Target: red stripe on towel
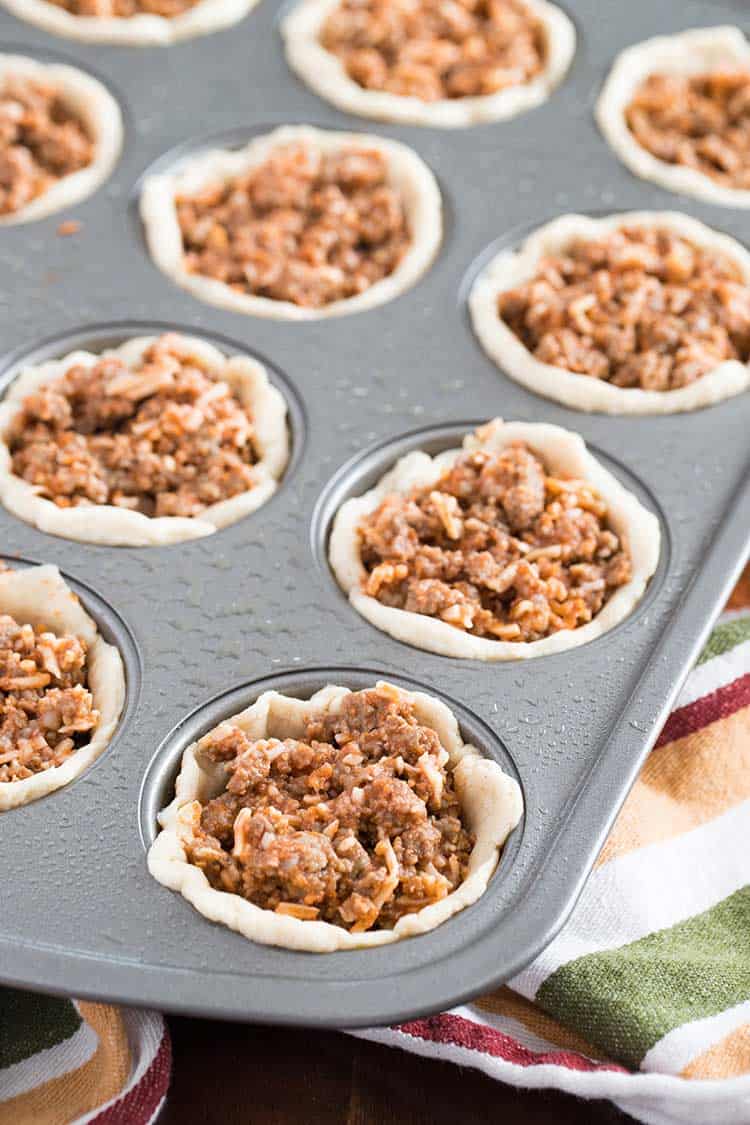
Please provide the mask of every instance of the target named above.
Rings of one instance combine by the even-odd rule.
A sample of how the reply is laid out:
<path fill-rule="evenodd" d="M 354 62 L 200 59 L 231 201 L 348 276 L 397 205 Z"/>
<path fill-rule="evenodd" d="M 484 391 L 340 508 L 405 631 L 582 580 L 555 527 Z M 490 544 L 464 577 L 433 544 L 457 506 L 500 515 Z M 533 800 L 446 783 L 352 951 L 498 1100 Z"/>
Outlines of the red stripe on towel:
<path fill-rule="evenodd" d="M 691 703 L 672 712 L 665 724 L 655 744 L 657 748 L 695 733 L 699 730 L 750 705 L 750 672 L 711 693 Z"/>
<path fill-rule="evenodd" d="M 609 1063 L 599 1063 L 575 1052 L 565 1051 L 535 1052 L 523 1046 L 513 1038 L 494 1028 L 451 1014 L 441 1014 L 429 1018 L 413 1021 L 398 1026 L 394 1029 L 415 1038 L 436 1043 L 455 1046 L 483 1053 L 523 1067 L 551 1064 L 578 1071 L 610 1071 L 629 1073 L 625 1068 Z"/>
<path fill-rule="evenodd" d="M 92 1119 L 91 1125 L 145 1125 L 152 1120 L 159 1106 L 166 1095 L 171 1075 L 171 1043 L 166 1026 L 158 1049 L 146 1071 L 138 1082 L 123 1096 Z"/>

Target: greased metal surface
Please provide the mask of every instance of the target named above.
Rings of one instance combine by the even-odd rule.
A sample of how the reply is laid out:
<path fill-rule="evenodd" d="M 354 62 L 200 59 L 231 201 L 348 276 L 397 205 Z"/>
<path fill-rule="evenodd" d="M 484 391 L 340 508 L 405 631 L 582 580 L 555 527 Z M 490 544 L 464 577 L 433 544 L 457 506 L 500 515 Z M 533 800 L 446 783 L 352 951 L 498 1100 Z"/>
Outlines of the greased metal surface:
<path fill-rule="evenodd" d="M 118 736 L 93 768 L 55 795 L 0 816 L 0 979 L 14 984 L 239 1019 L 338 1026 L 382 1023 L 450 1005 L 512 976 L 546 943 L 565 918 L 665 714 L 748 552 L 750 394 L 703 411 L 660 418 L 621 418 L 577 413 L 528 393 L 497 370 L 474 340 L 465 307 L 467 285 L 498 240 L 509 246 L 558 212 L 656 208 L 680 209 L 746 242 L 750 231 L 743 213 L 675 196 L 630 176 L 596 131 L 591 107 L 611 62 L 622 46 L 661 32 L 749 19 L 738 2 L 602 5 L 586 0 L 564 5 L 577 24 L 578 50 L 569 76 L 543 107 L 508 122 L 449 132 L 391 126 L 349 117 L 322 103 L 290 73 L 284 61 L 274 0 L 266 1 L 231 30 L 165 49 L 96 48 L 56 39 L 1 13 L 2 49 L 65 58 L 105 78 L 127 116 L 125 150 L 111 180 L 85 204 L 37 223 L 4 229 L 0 239 L 2 349 L 0 388 L 21 362 L 174 326 L 261 357 L 289 401 L 295 453 L 278 494 L 249 518 L 205 539 L 167 548 L 98 548 L 46 536 L 0 510 L 0 554 L 58 564 L 126 658 L 130 696 Z M 375 950 L 318 956 L 258 946 L 209 923 L 147 874 L 144 848 L 186 742 L 272 685 L 306 694 L 330 680 L 363 687 L 379 675 L 418 684 L 454 702 L 465 733 L 519 777 L 527 809 L 483 898 L 431 934 Z M 555 656 L 500 666 L 448 659 L 402 645 L 376 630 L 351 610 L 326 567 L 325 533 L 338 502 L 368 486 L 407 449 L 448 447 L 477 421 L 494 417 L 558 423 L 581 433 L 594 451 L 662 519 L 663 547 L 660 569 L 630 619 L 589 645 Z M 445 241 L 431 272 L 398 300 L 361 314 L 306 325 L 260 320 L 204 306 L 160 275 L 147 256 L 135 208 L 138 180 L 155 162 L 215 139 L 240 143 L 280 122 L 303 122 L 392 136 L 414 147 L 438 175 L 445 204 Z M 71 216 L 83 224 L 74 237 L 56 238 L 57 223 Z"/>

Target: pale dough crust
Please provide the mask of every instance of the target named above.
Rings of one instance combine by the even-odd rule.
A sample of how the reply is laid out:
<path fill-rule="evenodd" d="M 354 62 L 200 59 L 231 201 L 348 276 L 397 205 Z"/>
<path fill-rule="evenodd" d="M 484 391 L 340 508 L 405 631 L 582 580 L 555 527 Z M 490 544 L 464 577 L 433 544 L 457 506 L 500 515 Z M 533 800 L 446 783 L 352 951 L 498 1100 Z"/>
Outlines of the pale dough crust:
<path fill-rule="evenodd" d="M 2 4 L 18 18 L 56 35 L 89 43 L 108 43 L 126 46 L 166 46 L 187 39 L 208 34 L 239 22 L 254 8 L 259 0 L 201 0 L 191 9 L 172 19 L 144 12 L 129 18 L 77 16 L 45 0 L 0 0 Z"/>
<path fill-rule="evenodd" d="M 281 24 L 288 64 L 317 94 L 342 110 L 366 117 L 407 124 L 445 128 L 464 127 L 483 122 L 504 120 L 542 104 L 565 76 L 574 55 L 576 38 L 574 24 L 560 8 L 543 0 L 526 0 L 526 5 L 543 23 L 546 29 L 547 61 L 543 71 L 531 81 L 490 95 L 440 100 L 429 103 L 418 98 L 363 88 L 349 77 L 341 60 L 321 45 L 319 38 L 322 27 L 328 17 L 339 5 L 339 0 L 300 0 Z"/>
<path fill-rule="evenodd" d="M 100 720 L 89 743 L 77 750 L 59 766 L 48 768 L 20 781 L 0 782 L 0 812 L 29 803 L 65 785 L 84 771 L 100 756 L 112 739 L 124 705 L 126 689 L 122 660 L 117 649 L 104 641 L 91 617 L 87 614 L 55 566 L 44 565 L 0 572 L 0 613 L 9 614 L 20 624 L 30 624 L 35 628 L 44 627 L 58 635 L 69 633 L 83 639 L 88 645 L 88 685 L 93 697 L 94 706 L 100 713 Z"/>
<path fill-rule="evenodd" d="M 495 762 L 483 757 L 475 747 L 463 743 L 455 717 L 446 705 L 430 695 L 396 688 L 401 697 L 413 703 L 419 722 L 435 730 L 448 755 L 458 796 L 469 828 L 476 836 L 466 880 L 449 896 L 419 911 L 402 917 L 393 928 L 354 934 L 329 922 L 300 920 L 259 907 L 235 894 L 215 890 L 199 868 L 186 860 L 184 841 L 189 840 L 200 810 L 196 802 L 204 802 L 221 793 L 226 779 L 221 768 L 201 759 L 199 742 L 185 749 L 172 803 L 160 815 L 162 830 L 148 852 L 148 868 L 157 881 L 182 894 L 206 918 L 227 926 L 255 942 L 318 953 L 380 945 L 427 932 L 477 900 L 483 893 L 497 864 L 501 847 L 524 811 L 520 787 Z M 253 705 L 229 720 L 253 739 L 302 737 L 305 717 L 322 710 L 336 714 L 349 690 L 330 684 L 304 702 L 270 690 L 262 694 Z"/>
<path fill-rule="evenodd" d="M 653 38 L 627 48 L 618 56 L 606 81 L 596 106 L 596 119 L 603 134 L 622 161 L 636 175 L 675 192 L 729 207 L 750 207 L 750 190 L 735 189 L 717 183 L 699 170 L 663 161 L 640 145 L 627 126 L 625 112 L 638 86 L 651 75 L 655 73 L 686 77 L 725 68 L 750 70 L 750 45 L 738 27 L 721 26 L 689 30 L 678 34 Z"/>
<path fill-rule="evenodd" d="M 74 111 L 86 128 L 95 145 L 92 162 L 86 167 L 63 177 L 30 203 L 14 212 L 0 217 L 0 225 L 18 224 L 40 219 L 52 213 L 74 205 L 91 195 L 110 175 L 118 160 L 123 142 L 123 127 L 121 111 L 116 100 L 103 84 L 86 72 L 65 64 L 39 62 L 29 57 L 12 54 L 0 54 L 0 89 L 9 75 L 16 75 L 54 85 L 67 105 Z"/>
<path fill-rule="evenodd" d="M 288 461 L 289 449 L 286 419 L 286 403 L 281 393 L 270 384 L 264 367 L 256 360 L 244 355 L 227 357 L 206 341 L 184 335 L 180 338 L 235 392 L 240 402 L 250 410 L 255 428 L 255 444 L 261 456 L 254 466 L 258 482 L 252 489 L 206 508 L 198 517 L 152 517 L 112 505 L 89 505 L 64 509 L 39 495 L 36 488 L 12 472 L 12 460 L 6 439 L 13 421 L 21 413 L 23 397 L 62 375 L 73 363 L 93 367 L 102 356 L 117 356 L 132 368 L 136 368 L 156 336 L 132 338 L 118 347 L 96 354 L 81 350 L 59 359 L 21 370 L 0 406 L 0 502 L 13 514 L 45 532 L 78 541 L 112 546 L 162 546 L 209 535 L 257 510 L 274 493 Z"/>
<path fill-rule="evenodd" d="M 140 209 L 150 254 L 158 267 L 178 284 L 205 302 L 246 314 L 289 320 L 310 320 L 360 311 L 389 301 L 413 285 L 432 263 L 442 240 L 441 196 L 433 173 L 413 150 L 397 142 L 376 136 L 323 130 L 304 126 L 284 126 L 252 140 L 242 150 L 213 150 L 188 157 L 168 172 L 151 176 L 145 182 L 141 196 Z M 387 159 L 390 184 L 401 193 L 412 236 L 412 244 L 393 273 L 357 296 L 334 302 L 319 309 L 305 308 L 289 302 L 240 293 L 220 281 L 188 272 L 183 265 L 183 246 L 175 204 L 175 195 L 193 193 L 218 180 L 230 180 L 266 160 L 277 146 L 301 141 L 326 154 L 356 145 L 379 151 Z"/>
<path fill-rule="evenodd" d="M 535 231 L 518 250 L 503 250 L 492 259 L 475 281 L 469 299 L 469 307 L 474 329 L 485 351 L 506 374 L 532 391 L 577 410 L 617 414 L 665 414 L 689 411 L 708 406 L 745 391 L 750 387 L 750 367 L 737 360 L 728 360 L 687 386 L 663 392 L 638 388 L 621 388 L 602 380 L 538 361 L 498 314 L 497 303 L 500 293 L 525 283 L 533 277 L 542 258 L 564 252 L 571 243 L 580 238 L 598 238 L 625 225 L 667 229 L 690 240 L 693 244 L 722 252 L 736 262 L 745 284 L 750 285 L 750 254 L 736 241 L 683 214 L 675 212 L 629 212 L 593 219 L 583 215 L 569 214 L 554 220 Z"/>
<path fill-rule="evenodd" d="M 492 661 L 523 659 L 556 653 L 585 643 L 601 635 L 625 618 L 639 601 L 658 564 L 660 549 L 660 522 L 591 455 L 580 435 L 550 424 L 510 422 L 497 418 L 465 438 L 461 449 L 448 450 L 433 458 L 419 450 L 402 457 L 375 487 L 363 495 L 346 501 L 337 512 L 330 539 L 329 560 L 335 575 L 354 609 L 378 628 L 402 642 L 445 656 Z M 474 636 L 436 618 L 387 606 L 362 591 L 361 584 L 367 573 L 361 559 L 358 527 L 362 519 L 376 508 L 387 495 L 434 484 L 464 451 L 483 449 L 496 452 L 517 441 L 525 442 L 553 473 L 583 479 L 594 486 L 609 507 L 609 522 L 631 554 L 632 576 L 628 583 L 618 589 L 591 622 L 574 630 L 563 630 L 534 642 L 507 642 Z"/>

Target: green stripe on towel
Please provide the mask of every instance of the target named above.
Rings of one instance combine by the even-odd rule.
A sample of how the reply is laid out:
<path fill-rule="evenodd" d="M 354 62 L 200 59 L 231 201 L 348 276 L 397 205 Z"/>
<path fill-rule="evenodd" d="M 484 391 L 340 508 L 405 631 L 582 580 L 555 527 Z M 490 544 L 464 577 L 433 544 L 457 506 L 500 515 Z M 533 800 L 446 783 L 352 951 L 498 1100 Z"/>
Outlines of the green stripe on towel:
<path fill-rule="evenodd" d="M 750 639 L 750 615 L 722 623 L 714 629 L 696 664 L 697 667 L 716 657 L 724 654 Z"/>
<path fill-rule="evenodd" d="M 44 1050 L 54 1047 L 73 1036 L 81 1026 L 82 1020 L 75 1006 L 70 1000 L 45 996 L 14 989 L 0 988 L 0 1070 L 21 1062 Z M 0 1090 L 3 1077 L 0 1072 Z"/>
<path fill-rule="evenodd" d="M 654 1044 L 675 1027 L 718 1013 L 750 998 L 750 886 L 739 890 L 704 913 L 616 949 L 587 955 L 560 967 L 548 977 L 536 995 L 537 1004 L 612 1057 L 635 1068 Z"/>

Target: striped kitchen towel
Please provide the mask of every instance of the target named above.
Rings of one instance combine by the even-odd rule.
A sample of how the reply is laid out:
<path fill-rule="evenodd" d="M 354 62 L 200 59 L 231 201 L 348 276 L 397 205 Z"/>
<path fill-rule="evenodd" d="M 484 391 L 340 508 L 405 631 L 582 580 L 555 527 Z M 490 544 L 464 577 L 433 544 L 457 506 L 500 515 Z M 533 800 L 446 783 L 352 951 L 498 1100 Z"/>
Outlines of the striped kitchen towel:
<path fill-rule="evenodd" d="M 621 813 L 569 922 L 533 964 L 497 992 L 444 1014 L 395 1027 L 357 1033 L 379 1042 L 480 1069 L 503 1082 L 526 1088 L 554 1087 L 585 1098 L 608 1098 L 638 1120 L 656 1125 L 750 1123 L 750 567 L 708 642 Z"/>
<path fill-rule="evenodd" d="M 94 1122 L 98 1125 L 147 1125 L 155 1120 L 165 1099 L 170 1076 L 170 1042 L 162 1016 L 156 1014 L 0 988 L 0 1125 L 64 1125 Z"/>
<path fill-rule="evenodd" d="M 501 1081 L 525 1088 L 554 1087 L 585 1098 L 609 1098 L 636 1119 L 656 1125 L 750 1124 L 750 567 L 705 649 L 619 817 L 571 919 L 542 955 L 507 986 L 470 1004 L 430 1018 L 355 1034 L 389 1045 L 480 1069 Z M 160 1016 L 0 989 L 0 1125 L 66 1125 L 91 1121 L 101 1125 L 141 1125 L 153 1121 L 165 1097 L 170 1071 L 170 1041 Z"/>

